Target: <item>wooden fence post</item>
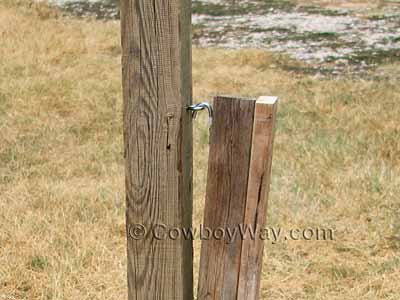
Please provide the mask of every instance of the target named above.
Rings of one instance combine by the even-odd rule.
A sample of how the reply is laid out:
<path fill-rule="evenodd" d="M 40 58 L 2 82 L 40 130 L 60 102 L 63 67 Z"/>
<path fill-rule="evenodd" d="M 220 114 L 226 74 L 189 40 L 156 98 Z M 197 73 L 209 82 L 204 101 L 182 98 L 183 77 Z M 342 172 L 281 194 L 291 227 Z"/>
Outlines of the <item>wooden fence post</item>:
<path fill-rule="evenodd" d="M 202 241 L 198 298 L 200 300 L 258 300 L 264 242 L 257 233 L 253 239 L 249 230 L 264 228 L 268 193 L 270 182 L 274 126 L 276 115 L 277 99 L 273 97 L 262 97 L 257 100 L 242 99 L 225 97 L 217 97 L 214 102 L 214 109 L 215 121 L 211 130 L 207 190 L 204 223 L 204 227 L 213 231 L 215 235 L 208 239 Z M 237 234 L 233 240 L 226 234 L 229 229 L 232 234 L 236 230 Z M 239 231 L 240 226 L 245 234 L 243 239 Z M 222 233 L 219 228 L 226 233 L 221 240 Z"/>
<path fill-rule="evenodd" d="M 192 241 L 186 240 L 156 239 L 151 232 L 155 226 L 186 228 L 191 226 L 192 214 L 192 134 L 191 115 L 185 108 L 192 103 L 191 56 L 191 0 L 121 0 L 122 65 L 124 108 L 124 140 L 126 164 L 126 216 L 127 228 L 128 278 L 129 300 L 193 300 L 193 286 Z"/>

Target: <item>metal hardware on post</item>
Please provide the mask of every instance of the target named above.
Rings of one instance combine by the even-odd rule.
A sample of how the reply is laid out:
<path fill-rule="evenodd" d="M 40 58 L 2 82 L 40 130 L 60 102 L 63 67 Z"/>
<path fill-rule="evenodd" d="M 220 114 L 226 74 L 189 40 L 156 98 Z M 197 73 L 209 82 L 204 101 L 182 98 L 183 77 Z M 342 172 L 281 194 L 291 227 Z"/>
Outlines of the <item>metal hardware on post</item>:
<path fill-rule="evenodd" d="M 212 126 L 213 118 L 213 109 L 211 105 L 207 102 L 203 102 L 193 105 L 187 107 L 187 110 L 192 112 L 192 118 L 195 119 L 197 115 L 198 111 L 203 111 L 201 110 L 207 109 L 209 113 L 209 117 L 210 127 Z"/>

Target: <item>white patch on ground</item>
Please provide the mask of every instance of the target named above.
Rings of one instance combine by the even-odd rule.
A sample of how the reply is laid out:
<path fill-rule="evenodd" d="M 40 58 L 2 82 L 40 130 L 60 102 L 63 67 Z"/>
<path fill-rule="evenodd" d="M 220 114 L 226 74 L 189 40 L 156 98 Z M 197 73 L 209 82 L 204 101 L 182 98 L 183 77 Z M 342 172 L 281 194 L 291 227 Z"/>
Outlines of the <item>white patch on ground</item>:
<path fill-rule="evenodd" d="M 280 12 L 276 11 L 272 14 L 260 15 L 228 16 L 217 17 L 201 15 L 193 16 L 193 25 L 201 25 L 203 33 L 198 39 L 199 46 L 215 46 L 234 48 L 253 47 L 260 48 L 265 48 L 273 51 L 284 52 L 295 58 L 311 63 L 321 62 L 333 58 L 337 59 L 347 57 L 357 51 L 375 50 L 387 50 L 400 48 L 399 43 L 392 40 L 400 37 L 399 18 L 391 20 L 387 19 L 377 21 L 348 16 L 327 16 L 294 12 Z M 306 34 L 322 34 L 315 41 L 312 36 L 308 39 Z M 304 39 L 295 38 L 304 34 Z M 324 35 L 329 35 L 325 39 Z M 223 33 L 219 36 L 218 32 Z"/>

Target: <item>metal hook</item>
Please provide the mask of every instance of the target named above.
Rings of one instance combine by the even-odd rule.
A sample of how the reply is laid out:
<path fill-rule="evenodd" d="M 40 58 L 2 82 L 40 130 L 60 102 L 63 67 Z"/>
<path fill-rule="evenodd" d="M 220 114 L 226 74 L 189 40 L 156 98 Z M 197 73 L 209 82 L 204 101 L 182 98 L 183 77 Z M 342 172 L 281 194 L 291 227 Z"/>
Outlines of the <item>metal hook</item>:
<path fill-rule="evenodd" d="M 187 107 L 187 111 L 188 110 L 192 112 L 192 118 L 195 119 L 197 115 L 198 111 L 200 111 L 206 109 L 207 109 L 209 113 L 209 117 L 210 127 L 212 126 L 213 116 L 213 109 L 211 105 L 207 102 L 201 102 L 201 103 L 193 105 Z"/>

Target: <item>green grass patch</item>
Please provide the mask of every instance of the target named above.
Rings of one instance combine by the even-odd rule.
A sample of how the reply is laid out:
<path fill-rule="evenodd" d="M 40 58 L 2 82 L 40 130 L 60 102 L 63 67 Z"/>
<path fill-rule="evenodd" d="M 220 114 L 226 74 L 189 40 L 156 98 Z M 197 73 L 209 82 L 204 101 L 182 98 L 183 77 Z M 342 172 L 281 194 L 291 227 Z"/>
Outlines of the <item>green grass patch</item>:
<path fill-rule="evenodd" d="M 400 49 L 392 49 L 386 50 L 376 49 L 372 49 L 374 50 L 370 50 L 360 51 L 355 53 L 347 58 L 350 62 L 357 64 L 358 63 L 364 62 L 368 64 L 380 64 L 393 62 L 398 61 L 400 60 Z"/>
<path fill-rule="evenodd" d="M 29 266 L 32 270 L 37 271 L 42 271 L 46 269 L 44 268 L 47 268 L 49 264 L 47 258 L 43 256 L 37 255 L 33 257 L 32 257 L 29 263 Z"/>
<path fill-rule="evenodd" d="M 301 34 L 298 34 L 290 35 L 284 38 L 286 40 L 301 41 L 305 42 L 310 41 L 323 41 L 327 40 L 331 41 L 333 40 L 337 40 L 339 36 L 339 34 L 335 32 L 305 32 Z"/>

